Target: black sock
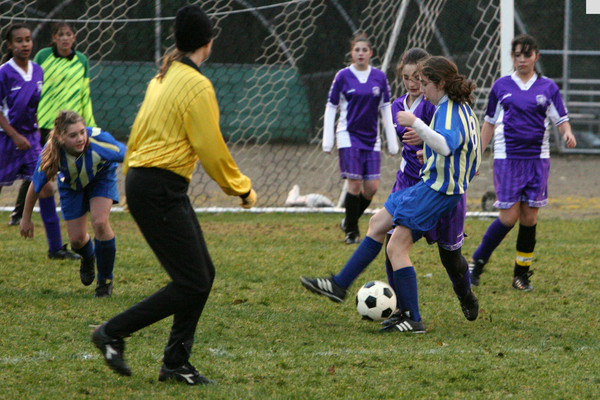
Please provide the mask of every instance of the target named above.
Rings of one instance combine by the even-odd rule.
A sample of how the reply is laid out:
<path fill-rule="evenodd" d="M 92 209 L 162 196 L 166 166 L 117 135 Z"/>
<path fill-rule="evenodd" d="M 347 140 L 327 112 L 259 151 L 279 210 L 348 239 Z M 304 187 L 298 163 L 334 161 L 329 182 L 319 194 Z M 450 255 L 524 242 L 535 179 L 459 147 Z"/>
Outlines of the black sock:
<path fill-rule="evenodd" d="M 31 181 L 23 181 L 20 187 L 17 198 L 15 203 L 15 207 L 11 215 L 12 219 L 20 219 L 22 216 L 24 208 L 25 200 Z"/>
<path fill-rule="evenodd" d="M 346 227 L 346 233 L 353 232 L 358 232 L 358 223 L 359 215 L 360 199 L 359 195 L 354 195 L 348 192 L 346 195 L 345 199 L 346 217 L 345 221 Z"/>
<path fill-rule="evenodd" d="M 536 225 L 528 226 L 519 225 L 519 229 L 516 248 L 516 255 L 514 272 L 514 276 L 523 275 L 527 273 L 532 262 L 533 254 L 536 242 Z"/>
<path fill-rule="evenodd" d="M 362 192 L 359 195 L 359 218 L 363 215 L 364 211 L 368 208 L 371 203 L 371 200 L 365 198 Z"/>
<path fill-rule="evenodd" d="M 470 291 L 470 278 L 467 261 L 462 255 L 460 248 L 456 250 L 447 250 L 438 245 L 439 254 L 443 265 L 444 266 L 451 281 L 455 292 L 459 296 L 464 296 Z"/>

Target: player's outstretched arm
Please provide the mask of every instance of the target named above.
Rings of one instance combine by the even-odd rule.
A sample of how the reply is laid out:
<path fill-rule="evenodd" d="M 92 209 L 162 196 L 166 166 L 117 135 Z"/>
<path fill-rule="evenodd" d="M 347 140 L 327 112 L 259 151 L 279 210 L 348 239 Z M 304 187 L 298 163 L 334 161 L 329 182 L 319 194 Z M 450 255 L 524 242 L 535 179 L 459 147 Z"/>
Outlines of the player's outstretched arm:
<path fill-rule="evenodd" d="M 34 227 L 31 218 L 34 206 L 38 199 L 38 194 L 35 192 L 33 183 L 29 187 L 26 197 L 24 207 L 22 218 L 20 224 L 20 233 L 22 237 L 27 238 L 34 238 Z"/>

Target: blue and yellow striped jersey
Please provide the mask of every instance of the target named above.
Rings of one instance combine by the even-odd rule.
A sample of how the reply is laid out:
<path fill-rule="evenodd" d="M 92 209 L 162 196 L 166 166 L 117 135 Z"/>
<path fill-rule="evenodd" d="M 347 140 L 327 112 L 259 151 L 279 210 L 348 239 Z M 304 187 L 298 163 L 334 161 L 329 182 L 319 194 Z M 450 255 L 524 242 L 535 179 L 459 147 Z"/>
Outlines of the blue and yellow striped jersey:
<path fill-rule="evenodd" d="M 468 104 L 458 103 L 444 97 L 440 102 L 433 117 L 430 127 L 445 138 L 447 144 L 451 151 L 450 156 L 444 156 L 435 152 L 428 146 L 424 144 L 425 158 L 425 163 L 421 171 L 421 179 L 434 190 L 449 195 L 463 194 L 466 190 L 469 183 L 475 175 L 479 168 L 481 160 L 480 135 L 479 124 L 476 116 Z"/>
<path fill-rule="evenodd" d="M 59 188 L 68 188 L 75 191 L 81 190 L 100 175 L 100 173 L 108 169 L 116 169 L 116 162 L 123 162 L 126 152 L 126 146 L 114 139 L 110 133 L 103 131 L 99 128 L 86 127 L 89 139 L 89 143 L 85 151 L 78 156 L 71 155 L 61 148 L 60 163 L 57 177 L 57 181 Z M 40 155 L 32 180 L 35 192 L 39 193 L 42 188 L 49 180 L 45 173 L 40 169 L 41 157 Z"/>

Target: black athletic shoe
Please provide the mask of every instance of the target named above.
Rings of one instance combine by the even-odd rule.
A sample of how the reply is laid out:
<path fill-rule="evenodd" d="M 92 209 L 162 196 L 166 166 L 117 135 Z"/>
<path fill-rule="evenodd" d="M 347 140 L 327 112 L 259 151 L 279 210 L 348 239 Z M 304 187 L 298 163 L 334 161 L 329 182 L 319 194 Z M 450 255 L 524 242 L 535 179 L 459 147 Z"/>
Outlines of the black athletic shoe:
<path fill-rule="evenodd" d="M 11 215 L 10 219 L 8 223 L 9 226 L 18 226 L 20 225 L 21 217 Z"/>
<path fill-rule="evenodd" d="M 345 217 L 341 220 L 340 225 L 340 229 L 344 232 L 346 232 L 346 222 Z"/>
<path fill-rule="evenodd" d="M 381 322 L 381 326 L 385 327 L 396 324 L 397 323 L 402 319 L 404 318 L 404 312 L 398 309 L 387 319 Z"/>
<path fill-rule="evenodd" d="M 163 363 L 159 373 L 159 377 L 158 380 L 162 382 L 172 380 L 179 382 L 183 382 L 189 385 L 206 385 L 215 384 L 216 382 L 207 378 L 202 375 L 187 361 L 184 365 L 178 368 L 172 369 L 167 368 L 164 363 Z"/>
<path fill-rule="evenodd" d="M 478 300 L 472 291 L 473 290 L 469 290 L 469 292 L 464 296 L 457 296 L 460 302 L 461 308 L 466 319 L 470 321 L 473 321 L 477 319 L 479 308 Z"/>
<path fill-rule="evenodd" d="M 338 303 L 343 301 L 346 295 L 346 289 L 343 288 L 336 284 L 332 277 L 328 278 L 315 278 L 301 277 L 301 282 L 304 287 L 310 291 L 318 294 L 323 295 L 329 298 L 333 301 Z"/>
<path fill-rule="evenodd" d="M 515 289 L 523 291 L 529 291 L 533 290 L 533 288 L 530 284 L 529 279 L 533 273 L 534 272 L 530 270 L 525 273 L 525 274 L 514 276 L 512 285 Z"/>
<path fill-rule="evenodd" d="M 131 376 L 131 370 L 124 360 L 124 356 L 125 344 L 123 338 L 115 338 L 108 336 L 105 332 L 105 325 L 103 324 L 95 329 L 91 337 L 93 343 L 101 352 L 108 366 L 117 373 L 124 376 Z"/>
<path fill-rule="evenodd" d="M 469 263 L 469 269 L 470 273 L 471 285 L 476 286 L 478 286 L 480 282 L 480 277 L 483 272 L 486 262 L 482 259 L 478 259 L 476 260 L 471 260 Z"/>
<path fill-rule="evenodd" d="M 93 283 L 95 276 L 95 257 L 88 258 L 90 259 L 81 258 L 80 269 L 80 279 L 83 285 L 87 286 Z"/>
<path fill-rule="evenodd" d="M 425 325 L 423 321 L 415 321 L 412 319 L 409 311 L 403 312 L 397 322 L 387 326 L 385 326 L 378 331 L 381 332 L 401 332 L 422 333 L 426 333 Z"/>
<path fill-rule="evenodd" d="M 48 257 L 49 259 L 70 260 L 77 260 L 81 259 L 81 256 L 68 250 L 67 248 L 67 244 L 64 244 L 60 249 L 55 252 L 52 252 L 48 251 Z"/>
<path fill-rule="evenodd" d="M 345 239 L 345 243 L 348 245 L 353 244 L 359 244 L 361 240 L 360 241 L 360 236 L 358 232 L 348 232 L 346 235 Z"/>
<path fill-rule="evenodd" d="M 106 279 L 108 280 L 98 281 L 95 289 L 95 293 L 94 297 L 97 298 L 110 297 L 112 294 L 113 288 L 113 284 L 112 280 Z"/>

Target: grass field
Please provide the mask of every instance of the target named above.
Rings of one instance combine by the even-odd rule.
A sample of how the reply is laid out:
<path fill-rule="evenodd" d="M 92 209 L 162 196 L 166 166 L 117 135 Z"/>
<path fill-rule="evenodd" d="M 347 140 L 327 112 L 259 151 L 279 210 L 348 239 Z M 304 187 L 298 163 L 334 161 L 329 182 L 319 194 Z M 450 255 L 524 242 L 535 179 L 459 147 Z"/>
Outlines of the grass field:
<path fill-rule="evenodd" d="M 217 279 L 198 328 L 191 362 L 205 375 L 219 382 L 216 386 L 202 387 L 158 383 L 157 376 L 171 320 L 162 321 L 135 334 L 127 341 L 126 358 L 134 373 L 130 378 L 119 377 L 108 369 L 89 340 L 91 328 L 162 287 L 168 280 L 128 214 L 113 214 L 110 219 L 117 234 L 117 265 L 115 271 L 115 291 L 111 299 L 93 299 L 93 287 L 83 287 L 79 281 L 77 263 L 47 260 L 45 238 L 38 214 L 34 218 L 37 238 L 29 242 L 18 237 L 18 228 L 6 226 L 9 213 L 0 213 L 0 399 L 17 399 L 416 399 L 574 399 L 597 398 L 600 387 L 600 332 L 599 316 L 600 283 L 598 278 L 600 219 L 559 220 L 540 217 L 532 283 L 536 289 L 526 294 L 510 288 L 516 233 L 514 229 L 495 253 L 476 291 L 482 308 L 477 322 L 465 320 L 437 255 L 437 248 L 418 242 L 411 256 L 417 270 L 422 314 L 428 330 L 427 334 L 377 334 L 378 324 L 360 320 L 354 309 L 353 295 L 366 280 L 385 279 L 382 254 L 351 288 L 349 297 L 341 306 L 307 292 L 299 283 L 300 275 L 319 276 L 338 271 L 355 247 L 342 244 L 342 234 L 337 227 L 341 215 L 299 214 L 238 214 L 198 215 L 217 269 Z M 464 254 L 471 255 L 491 220 L 467 220 Z M 366 231 L 365 217 L 361 227 Z"/>

